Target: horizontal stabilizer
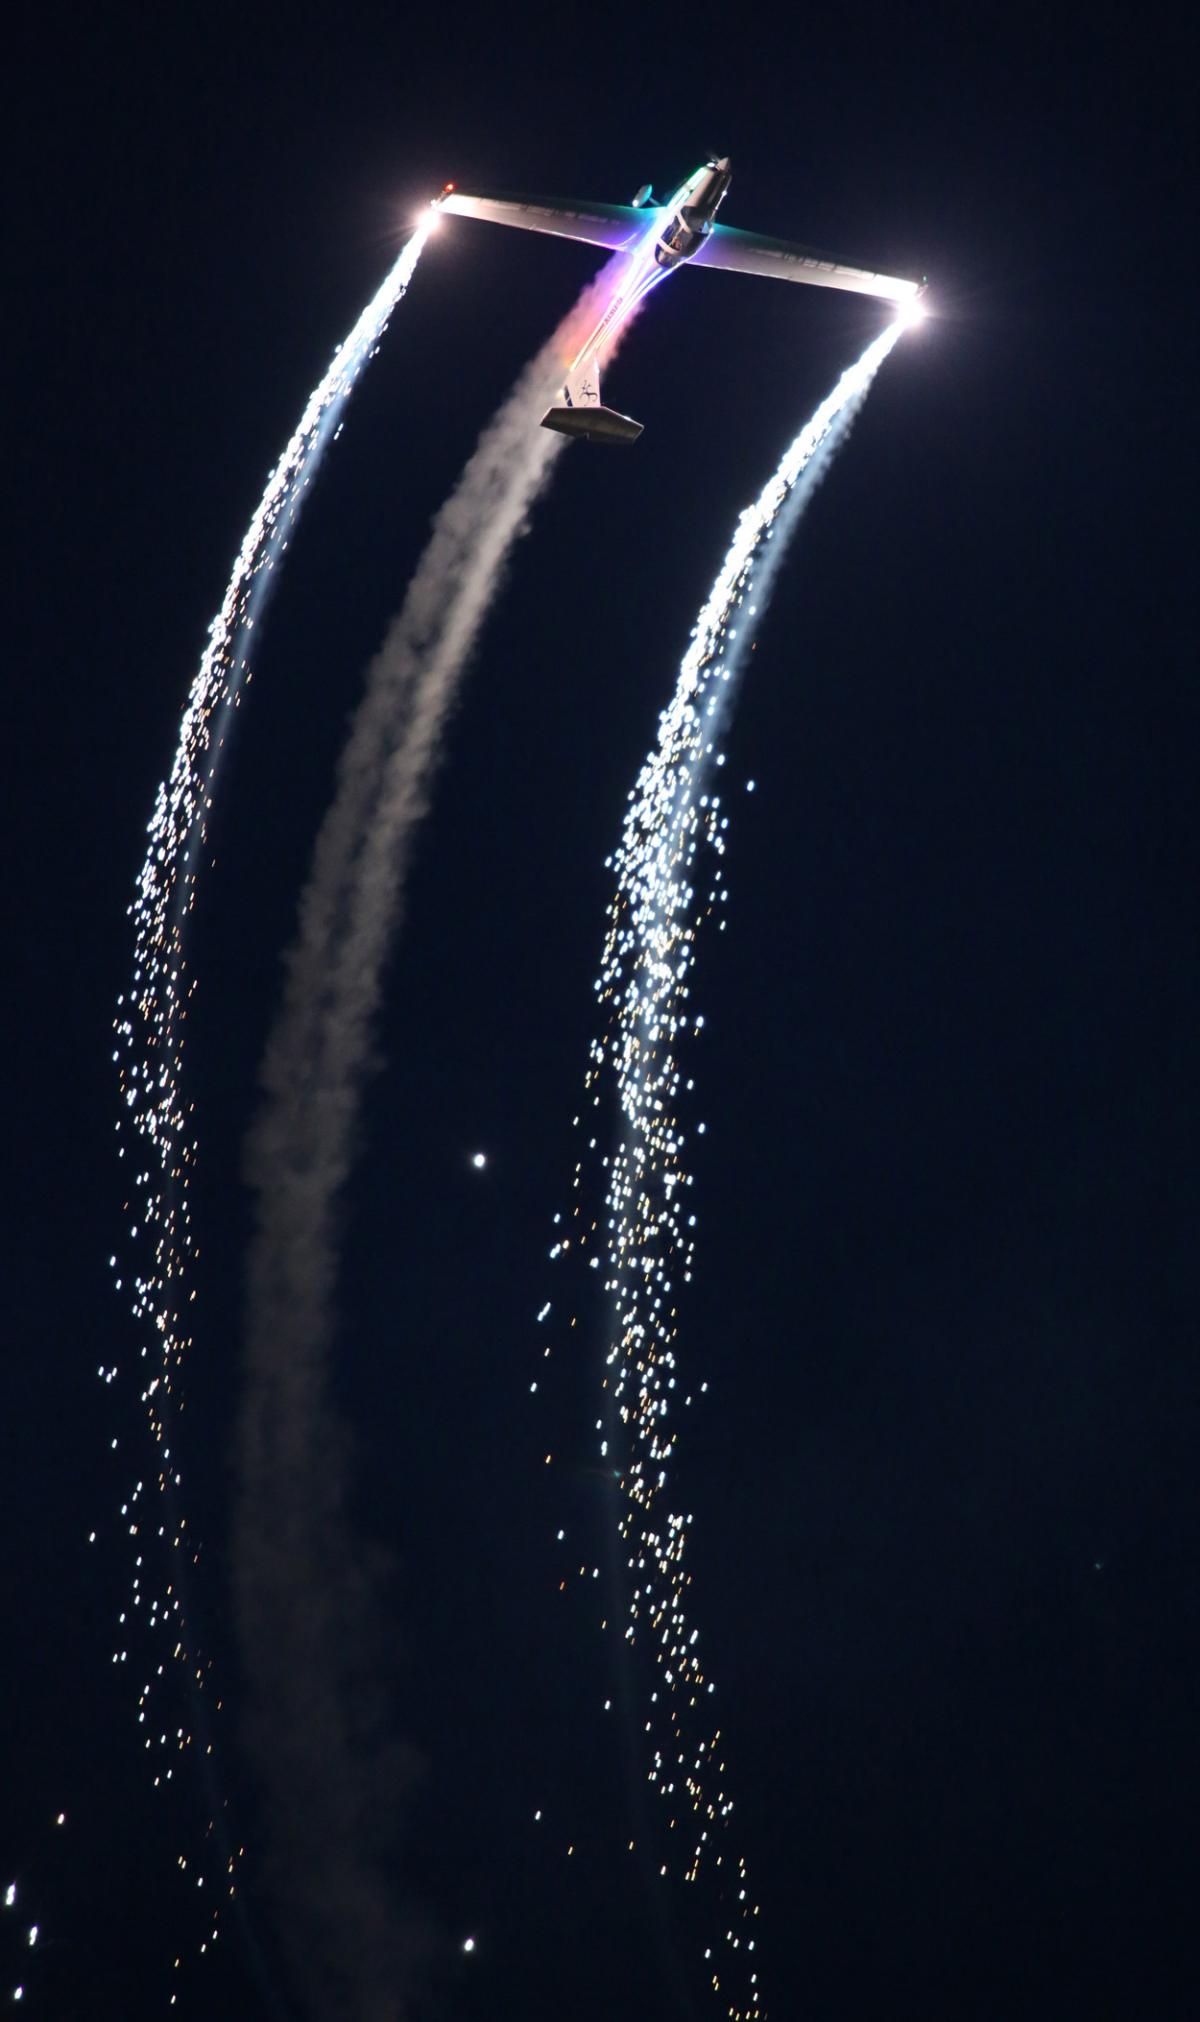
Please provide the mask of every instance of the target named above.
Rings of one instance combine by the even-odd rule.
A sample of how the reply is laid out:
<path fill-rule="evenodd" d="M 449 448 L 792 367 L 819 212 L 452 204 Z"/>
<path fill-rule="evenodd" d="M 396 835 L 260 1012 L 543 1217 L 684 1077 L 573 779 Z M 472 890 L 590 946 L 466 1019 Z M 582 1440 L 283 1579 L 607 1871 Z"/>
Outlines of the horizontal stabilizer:
<path fill-rule="evenodd" d="M 551 406 L 542 418 L 542 426 L 571 437 L 596 441 L 634 443 L 643 431 L 643 424 L 603 405 L 592 404 L 580 406 Z"/>

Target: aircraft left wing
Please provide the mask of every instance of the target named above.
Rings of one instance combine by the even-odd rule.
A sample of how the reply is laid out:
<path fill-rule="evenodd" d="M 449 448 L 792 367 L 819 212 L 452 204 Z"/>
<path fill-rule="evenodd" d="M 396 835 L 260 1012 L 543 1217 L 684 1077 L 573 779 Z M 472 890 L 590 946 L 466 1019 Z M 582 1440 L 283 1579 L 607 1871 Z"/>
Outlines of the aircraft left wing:
<path fill-rule="evenodd" d="M 580 240 L 617 252 L 645 233 L 653 215 L 648 209 L 600 204 L 569 204 L 497 195 L 472 194 L 449 187 L 438 200 L 438 208 L 445 212 Z"/>
<path fill-rule="evenodd" d="M 691 264 L 844 289 L 896 301 L 907 301 L 920 293 L 923 283 L 914 279 L 887 276 L 832 261 L 826 257 L 791 244 L 714 223 L 712 231 L 693 258 Z"/>

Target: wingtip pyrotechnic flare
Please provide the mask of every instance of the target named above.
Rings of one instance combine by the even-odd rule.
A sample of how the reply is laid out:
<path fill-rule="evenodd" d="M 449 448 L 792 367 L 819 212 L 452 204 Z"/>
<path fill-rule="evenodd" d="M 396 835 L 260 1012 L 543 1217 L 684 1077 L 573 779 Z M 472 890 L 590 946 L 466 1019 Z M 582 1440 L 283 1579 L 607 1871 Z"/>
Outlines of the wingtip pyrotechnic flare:
<path fill-rule="evenodd" d="M 923 283 L 917 293 L 901 307 L 895 320 L 902 329 L 916 328 L 928 319 L 930 311 L 926 298 L 926 287 Z"/>
<path fill-rule="evenodd" d="M 440 227 L 444 207 L 456 191 L 456 184 L 452 181 L 445 184 L 436 196 L 432 197 L 414 218 L 414 223 L 428 234 Z"/>

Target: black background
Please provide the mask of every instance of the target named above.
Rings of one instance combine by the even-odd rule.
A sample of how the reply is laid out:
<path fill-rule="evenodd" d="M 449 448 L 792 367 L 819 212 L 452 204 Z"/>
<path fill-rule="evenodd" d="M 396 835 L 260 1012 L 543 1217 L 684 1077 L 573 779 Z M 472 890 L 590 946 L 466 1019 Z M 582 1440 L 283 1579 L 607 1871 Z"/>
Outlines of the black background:
<path fill-rule="evenodd" d="M 699 962 L 699 1279 L 681 1344 L 709 1394 L 686 1428 L 680 1499 L 695 1511 L 695 1614 L 722 1694 L 737 1836 L 763 1904 L 761 1961 L 772 2016 L 1186 2016 L 1194 2013 L 1193 1853 L 1197 1783 L 1193 170 L 1183 33 L 1154 14 L 1055 9 L 638 10 L 622 17 L 434 9 L 44 13 L 8 45 L 5 538 L 10 1260 L 0 1433 L 7 1505 L 1 1857 L 21 1881 L 21 1916 L 0 1924 L 7 1982 L 49 2017 L 293 2013 L 255 1891 L 256 1793 L 238 1751 L 226 1536 L 243 1290 L 241 1144 L 282 952 L 360 675 L 479 427 L 597 263 L 584 249 L 462 224 L 444 230 L 349 408 L 296 540 L 227 759 L 192 952 L 200 983 L 189 1092 L 198 1102 L 204 1260 L 182 1461 L 193 1522 L 207 1541 L 196 1605 L 229 1683 L 220 1785 L 247 1846 L 247 1921 L 178 1977 L 198 1932 L 170 1864 L 179 1834 L 150 1792 L 128 1682 L 110 1663 L 129 1567 L 116 1513 L 140 1438 L 134 1340 L 105 1261 L 119 1236 L 111 1007 L 132 945 L 124 913 L 179 710 L 264 475 L 415 211 L 449 177 L 462 184 L 623 200 L 677 182 L 709 148 L 732 156 L 725 218 L 930 280 L 931 322 L 899 345 L 807 521 L 780 582 L 729 737 L 732 897 Z M 607 881 L 624 798 L 738 510 L 880 321 L 870 302 L 748 281 L 681 276 L 632 332 L 608 383 L 647 427 L 636 453 L 570 452 L 486 632 L 422 840 L 348 1208 L 339 1405 L 355 1431 L 356 1517 L 395 1562 L 390 1689 L 424 1774 L 399 1833 L 397 1905 L 420 1904 L 443 1960 L 419 2012 L 632 2018 L 716 2012 L 703 1994 L 703 1906 L 665 1906 L 622 1847 L 630 1813 L 622 1753 L 597 1709 L 609 1686 L 590 1616 L 558 1598 L 553 1528 L 599 1529 L 578 1421 L 588 1408 L 589 1354 L 533 1407 L 550 1214 L 566 1200 Z M 578 1450 L 557 1493 L 539 1473 L 547 1433 Z"/>

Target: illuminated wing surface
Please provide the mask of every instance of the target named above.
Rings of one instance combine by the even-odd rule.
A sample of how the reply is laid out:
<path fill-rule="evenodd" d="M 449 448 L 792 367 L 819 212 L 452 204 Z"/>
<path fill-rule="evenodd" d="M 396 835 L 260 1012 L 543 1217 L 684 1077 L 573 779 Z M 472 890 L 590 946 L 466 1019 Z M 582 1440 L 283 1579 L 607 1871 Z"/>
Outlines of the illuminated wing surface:
<path fill-rule="evenodd" d="M 643 234 L 653 213 L 632 207 L 600 204 L 564 204 L 513 197 L 472 194 L 455 190 L 447 192 L 439 201 L 439 208 L 444 212 L 579 240 L 615 251 L 622 250 Z"/>
<path fill-rule="evenodd" d="M 916 280 L 889 276 L 851 267 L 792 244 L 716 224 L 690 264 L 854 291 L 894 301 L 907 301 L 921 292 L 922 283 Z"/>

